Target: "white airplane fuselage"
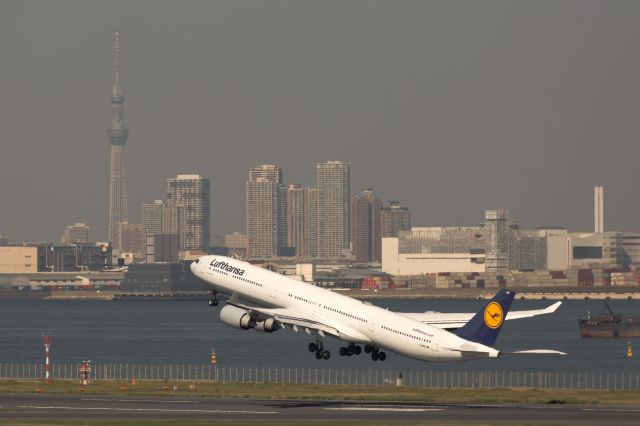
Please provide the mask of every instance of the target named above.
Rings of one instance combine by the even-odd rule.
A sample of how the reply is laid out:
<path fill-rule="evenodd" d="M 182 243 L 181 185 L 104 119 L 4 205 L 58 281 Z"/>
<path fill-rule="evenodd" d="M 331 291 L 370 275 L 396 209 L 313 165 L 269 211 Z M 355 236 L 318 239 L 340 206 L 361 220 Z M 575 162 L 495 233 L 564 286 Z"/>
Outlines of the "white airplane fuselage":
<path fill-rule="evenodd" d="M 266 308 L 279 308 L 308 313 L 310 317 L 324 319 L 338 329 L 340 339 L 354 344 L 364 344 L 387 349 L 411 358 L 427 361 L 455 361 L 499 356 L 499 351 L 491 347 L 467 340 L 445 330 L 425 324 L 397 313 L 365 303 L 347 296 L 293 279 L 241 261 L 221 256 L 206 256 L 191 264 L 192 272 L 204 281 L 214 290 L 220 293 L 230 295 L 236 294 L 241 300 Z"/>

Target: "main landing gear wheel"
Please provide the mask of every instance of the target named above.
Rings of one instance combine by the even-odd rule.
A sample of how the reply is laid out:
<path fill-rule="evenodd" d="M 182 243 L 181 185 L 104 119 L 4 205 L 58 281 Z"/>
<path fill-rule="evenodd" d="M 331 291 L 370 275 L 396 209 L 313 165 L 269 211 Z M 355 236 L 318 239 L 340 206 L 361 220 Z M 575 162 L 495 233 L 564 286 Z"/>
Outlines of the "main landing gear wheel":
<path fill-rule="evenodd" d="M 360 355 L 362 352 L 362 348 L 359 346 L 352 343 L 345 347 L 341 347 L 339 351 L 340 356 L 345 356 Z M 366 347 L 365 350 L 366 352 Z"/>
<path fill-rule="evenodd" d="M 315 358 L 319 360 L 322 359 L 327 360 L 329 359 L 331 355 L 329 351 L 325 350 L 322 341 L 318 340 L 319 341 L 309 343 L 308 348 L 309 352 L 315 352 Z"/>
<path fill-rule="evenodd" d="M 385 361 L 386 359 L 386 353 L 382 351 L 379 351 L 379 348 L 371 348 L 371 357 L 373 361 Z M 365 346 L 365 352 L 367 348 Z"/>
<path fill-rule="evenodd" d="M 210 293 L 210 296 L 208 300 L 208 305 L 212 307 L 218 306 L 219 302 L 218 298 L 217 297 L 217 292 L 216 292 L 212 290 Z"/>
<path fill-rule="evenodd" d="M 331 355 L 329 351 L 325 350 L 323 351 L 316 351 L 315 354 L 316 359 L 321 360 L 329 360 Z"/>

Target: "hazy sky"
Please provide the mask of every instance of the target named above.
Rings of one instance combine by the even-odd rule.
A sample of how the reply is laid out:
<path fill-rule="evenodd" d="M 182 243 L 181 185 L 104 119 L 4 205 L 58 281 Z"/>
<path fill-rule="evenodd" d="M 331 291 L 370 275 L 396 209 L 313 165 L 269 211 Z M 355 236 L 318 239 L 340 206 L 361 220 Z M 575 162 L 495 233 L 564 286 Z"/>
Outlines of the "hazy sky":
<path fill-rule="evenodd" d="M 244 187 L 249 167 L 263 163 L 281 165 L 286 183 L 314 184 L 315 162 L 333 160 L 351 162 L 352 191 L 372 185 L 385 200 L 399 200 L 411 209 L 414 226 L 473 225 L 481 222 L 484 209 L 504 207 L 525 227 L 558 224 L 573 230 L 593 229 L 593 184 L 605 185 L 605 230 L 640 230 L 637 178 L 640 161 L 640 1 L 172 1 L 17 1 L 0 2 L 0 201 L 0 232 L 13 240 L 58 240 L 66 225 L 83 220 L 92 226 L 92 239 L 105 239 L 107 226 L 110 105 L 114 30 L 121 30 L 121 74 L 126 98 L 125 118 L 130 131 L 126 152 L 130 222 L 140 221 L 140 204 L 164 197 L 165 178 L 181 173 L 200 173 L 212 179 L 212 234 L 244 230 Z"/>

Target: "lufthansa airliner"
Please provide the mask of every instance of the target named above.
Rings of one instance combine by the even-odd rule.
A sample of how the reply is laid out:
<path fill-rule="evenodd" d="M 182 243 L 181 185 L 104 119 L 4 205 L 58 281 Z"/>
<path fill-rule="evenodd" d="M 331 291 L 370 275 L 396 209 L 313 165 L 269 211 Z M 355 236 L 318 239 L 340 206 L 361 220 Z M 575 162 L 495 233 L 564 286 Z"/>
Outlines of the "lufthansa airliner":
<path fill-rule="evenodd" d="M 303 331 L 313 338 L 307 348 L 319 359 L 329 359 L 331 355 L 325 344 L 328 336 L 341 340 L 345 344 L 338 350 L 341 356 L 359 355 L 363 350 L 375 361 L 384 361 L 387 356 L 385 350 L 423 361 L 453 361 L 500 357 L 501 351 L 493 347 L 504 321 L 551 313 L 557 309 L 561 302 L 557 302 L 545 309 L 508 312 L 516 293 L 502 288 L 478 313 L 400 313 L 381 308 L 235 259 L 214 255 L 201 257 L 191 264 L 191 270 L 211 288 L 210 306 L 219 305 L 218 295 L 225 295 L 229 297 L 220 311 L 221 322 L 237 329 L 246 330 L 252 329 L 268 333 L 288 327 L 297 332 Z M 509 352 L 516 354 L 565 354 L 555 350 L 538 349 Z"/>

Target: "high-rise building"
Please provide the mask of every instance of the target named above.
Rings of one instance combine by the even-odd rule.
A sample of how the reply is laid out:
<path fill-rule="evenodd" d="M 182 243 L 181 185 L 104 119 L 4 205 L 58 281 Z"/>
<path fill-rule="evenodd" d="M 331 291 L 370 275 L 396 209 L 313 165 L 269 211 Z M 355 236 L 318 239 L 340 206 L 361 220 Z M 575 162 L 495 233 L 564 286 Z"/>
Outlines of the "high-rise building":
<path fill-rule="evenodd" d="M 90 227 L 84 223 L 75 223 L 74 225 L 70 225 L 66 227 L 63 235 L 61 241 L 63 245 L 70 245 L 80 243 L 85 243 L 89 242 L 89 233 Z"/>
<path fill-rule="evenodd" d="M 508 210 L 501 208 L 494 210 L 485 210 L 484 234 L 486 249 L 486 272 L 503 272 L 509 270 L 509 244 L 511 240 L 511 234 L 508 219 Z"/>
<path fill-rule="evenodd" d="M 283 183 L 283 175 L 282 170 L 279 166 L 275 165 L 265 165 L 267 164 L 254 167 L 250 168 L 249 175 L 249 181 L 257 181 L 258 178 L 263 178 L 271 182 Z"/>
<path fill-rule="evenodd" d="M 594 187 L 594 233 L 604 233 L 604 216 L 603 206 L 604 190 L 603 186 L 599 185 Z"/>
<path fill-rule="evenodd" d="M 147 263 L 161 262 L 175 262 L 178 258 L 178 252 L 180 248 L 180 237 L 179 230 L 184 228 L 184 205 L 170 205 L 160 200 L 155 200 L 154 203 L 142 204 L 142 221 L 146 237 L 146 259 Z"/>
<path fill-rule="evenodd" d="M 111 127 L 106 131 L 110 142 L 109 208 L 109 221 L 108 225 L 109 241 L 115 243 L 117 236 L 117 224 L 121 222 L 128 222 L 127 192 L 126 187 L 124 147 L 127 141 L 128 135 L 128 130 L 125 126 L 124 121 L 124 101 L 123 90 L 120 84 L 119 73 L 119 32 L 115 32 L 115 72 L 111 100 L 112 112 Z"/>
<path fill-rule="evenodd" d="M 177 178 L 167 178 L 167 204 L 170 206 L 183 206 L 184 218 L 178 225 L 178 229 L 180 237 L 181 250 L 200 250 L 207 251 L 209 247 L 210 229 L 210 180 L 199 175 L 177 175 Z"/>
<path fill-rule="evenodd" d="M 280 248 L 286 237 L 286 228 L 283 230 L 283 213 L 284 203 L 282 199 L 283 195 L 281 188 L 282 170 L 276 165 L 262 165 L 250 169 L 249 179 L 246 183 L 246 226 L 249 243 L 249 258 L 268 258 L 278 256 Z"/>
<path fill-rule="evenodd" d="M 400 201 L 389 201 L 389 206 L 383 208 L 382 215 L 382 237 L 397 237 L 399 231 L 410 230 L 411 226 L 410 213 L 408 208 L 400 206 Z"/>
<path fill-rule="evenodd" d="M 304 248 L 305 252 L 303 257 L 310 258 L 316 258 L 318 255 L 318 214 L 319 192 L 318 188 L 305 188 L 306 196 L 306 202 L 304 208 Z"/>
<path fill-rule="evenodd" d="M 372 188 L 365 188 L 361 193 L 354 196 L 352 200 L 351 215 L 351 239 L 353 254 L 357 261 L 366 262 L 374 261 L 378 263 L 381 259 L 381 217 L 383 204 L 382 199 L 375 194 Z"/>
<path fill-rule="evenodd" d="M 319 191 L 317 208 L 318 216 L 318 248 L 317 257 L 325 259 L 336 259 L 344 256 L 349 247 L 350 233 L 350 164 L 338 161 L 330 161 L 323 163 L 318 163 L 316 167 L 316 187 Z"/>
<path fill-rule="evenodd" d="M 146 235 L 142 224 L 131 224 L 127 222 L 121 222 L 117 224 L 117 238 L 115 246 L 120 252 L 133 253 L 135 259 L 144 259 L 146 250 Z"/>
<path fill-rule="evenodd" d="M 150 235 L 159 234 L 178 234 L 180 226 L 184 227 L 184 205 L 170 205 L 160 200 L 154 200 L 153 203 L 142 204 L 142 220 L 145 231 Z"/>
<path fill-rule="evenodd" d="M 1 234 L 0 235 L 0 247 L 3 246 L 7 246 L 9 242 L 7 237 L 6 237 Z"/>
<path fill-rule="evenodd" d="M 237 232 L 233 232 L 235 233 L 224 235 L 224 246 L 228 251 L 229 256 L 241 259 L 245 259 L 247 256 L 249 243 L 247 235 Z"/>
<path fill-rule="evenodd" d="M 286 247 L 291 248 L 297 257 L 307 257 L 307 250 L 305 242 L 305 207 L 306 203 L 307 189 L 298 184 L 289 184 L 284 191 L 285 195 L 286 215 L 285 213 L 286 233 Z"/>

